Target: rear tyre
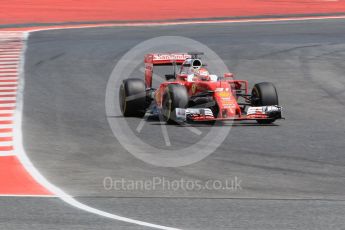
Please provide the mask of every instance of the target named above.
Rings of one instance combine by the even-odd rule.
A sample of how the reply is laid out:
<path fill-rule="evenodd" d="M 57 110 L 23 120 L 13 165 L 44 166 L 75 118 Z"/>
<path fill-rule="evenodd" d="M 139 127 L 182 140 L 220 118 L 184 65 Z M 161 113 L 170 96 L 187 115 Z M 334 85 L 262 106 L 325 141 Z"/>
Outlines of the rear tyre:
<path fill-rule="evenodd" d="M 176 108 L 187 108 L 188 102 L 188 94 L 186 89 L 183 85 L 175 84 L 169 84 L 166 88 L 166 89 L 163 96 L 162 107 L 162 115 L 164 120 L 169 124 L 175 124 L 177 123 L 176 116 Z"/>
<path fill-rule="evenodd" d="M 143 117 L 146 111 L 146 97 L 145 84 L 143 80 L 139 79 L 131 78 L 133 79 L 128 79 L 124 80 L 120 87 L 119 96 L 120 108 L 123 115 L 123 116 L 128 117 Z"/>
<path fill-rule="evenodd" d="M 252 91 L 252 105 L 255 106 L 262 106 L 279 105 L 278 100 L 278 96 L 277 91 L 275 87 L 272 83 L 268 82 L 263 82 L 261 83 L 255 84 Z M 256 121 L 260 124 L 269 124 L 273 123 L 276 119 L 266 119 L 262 120 L 258 120 Z"/>

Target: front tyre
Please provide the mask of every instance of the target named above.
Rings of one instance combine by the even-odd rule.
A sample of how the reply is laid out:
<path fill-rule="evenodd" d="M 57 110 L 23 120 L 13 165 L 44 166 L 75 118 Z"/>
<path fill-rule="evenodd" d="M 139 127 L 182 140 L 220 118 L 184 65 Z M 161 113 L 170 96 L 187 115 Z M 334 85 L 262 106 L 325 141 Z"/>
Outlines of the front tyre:
<path fill-rule="evenodd" d="M 187 108 L 188 102 L 188 94 L 186 89 L 183 85 L 175 84 L 169 84 L 166 88 L 166 89 L 163 96 L 162 107 L 162 115 L 164 120 L 169 124 L 175 124 L 177 123 L 176 114 L 176 108 Z"/>
<path fill-rule="evenodd" d="M 279 105 L 277 91 L 273 83 L 269 82 L 261 82 L 263 83 L 258 83 L 254 85 L 252 92 L 252 97 L 251 102 L 252 100 L 252 106 L 262 106 Z M 273 123 L 276 119 L 263 119 L 259 120 L 258 118 L 257 122 L 260 124 L 269 124 Z"/>
<path fill-rule="evenodd" d="M 146 97 L 145 84 L 143 80 L 134 78 L 130 78 L 132 79 L 128 79 L 124 80 L 120 87 L 119 96 L 120 108 L 123 115 L 123 116 L 128 117 L 143 117 L 146 111 Z"/>

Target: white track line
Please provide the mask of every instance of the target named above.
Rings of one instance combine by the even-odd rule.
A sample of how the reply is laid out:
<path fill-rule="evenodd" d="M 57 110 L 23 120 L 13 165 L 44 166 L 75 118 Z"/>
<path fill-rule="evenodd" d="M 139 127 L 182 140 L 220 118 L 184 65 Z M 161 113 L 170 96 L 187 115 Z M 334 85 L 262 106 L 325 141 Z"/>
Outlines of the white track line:
<path fill-rule="evenodd" d="M 63 26 L 59 27 L 55 26 L 43 28 L 31 29 L 28 32 L 30 33 L 42 31 L 53 30 L 78 29 L 89 28 L 115 27 L 138 27 L 142 26 L 159 27 L 165 26 L 186 25 L 211 24 L 220 24 L 243 23 L 261 23 L 297 21 L 325 20 L 340 19 L 345 19 L 345 16 L 315 16 L 313 17 L 294 17 L 278 18 L 256 19 L 240 19 L 218 20 L 205 20 L 199 21 L 165 22 L 159 22 L 145 23 L 147 22 L 139 23 L 115 23 L 103 24 L 85 25 L 81 25 Z M 6 31 L 9 32 L 19 32 L 17 31 Z"/>

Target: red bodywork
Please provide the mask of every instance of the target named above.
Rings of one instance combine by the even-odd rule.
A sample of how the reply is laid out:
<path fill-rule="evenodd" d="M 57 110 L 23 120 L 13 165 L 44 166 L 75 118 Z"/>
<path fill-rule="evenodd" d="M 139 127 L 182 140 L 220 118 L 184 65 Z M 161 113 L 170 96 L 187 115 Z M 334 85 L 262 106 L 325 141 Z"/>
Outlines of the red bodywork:
<path fill-rule="evenodd" d="M 221 120 L 247 120 L 268 119 L 267 115 L 259 112 L 255 114 L 248 115 L 244 114 L 244 107 L 238 104 L 238 94 L 248 95 L 248 81 L 244 80 L 234 80 L 232 73 L 225 73 L 223 79 L 216 81 L 211 81 L 209 77 L 208 80 L 203 80 L 187 81 L 187 75 L 183 74 L 176 74 L 176 80 L 172 81 L 167 81 L 161 84 L 154 94 L 154 99 L 158 107 L 161 108 L 162 104 L 163 96 L 166 90 L 166 87 L 170 84 L 179 84 L 185 86 L 190 97 L 206 91 L 213 91 L 213 98 L 216 102 L 220 111 L 215 117 L 207 116 L 196 116 L 192 119 L 196 121 Z M 181 65 L 187 58 L 191 58 L 190 55 L 183 53 L 179 53 L 175 54 L 147 54 L 145 57 L 145 80 L 146 88 L 148 89 L 152 88 L 152 83 L 153 67 L 156 65 L 173 65 L 174 62 L 177 65 Z"/>

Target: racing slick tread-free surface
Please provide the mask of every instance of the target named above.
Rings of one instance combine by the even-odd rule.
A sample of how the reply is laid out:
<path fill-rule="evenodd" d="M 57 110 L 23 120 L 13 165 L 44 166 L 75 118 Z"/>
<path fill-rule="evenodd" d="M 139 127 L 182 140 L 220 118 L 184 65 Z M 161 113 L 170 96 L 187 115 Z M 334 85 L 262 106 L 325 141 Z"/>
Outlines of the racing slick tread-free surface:
<path fill-rule="evenodd" d="M 163 102 L 162 100 L 163 105 L 162 107 L 163 111 L 163 115 L 168 124 L 173 124 L 177 122 L 176 117 L 176 108 L 186 108 L 188 104 L 188 94 L 186 89 L 184 86 L 176 84 L 170 84 L 166 89 L 163 96 Z"/>
<path fill-rule="evenodd" d="M 131 79 L 127 79 L 123 81 L 123 83 L 120 88 L 119 97 L 120 102 L 121 110 L 124 116 L 129 117 L 131 116 L 136 117 L 143 117 L 145 113 L 146 106 L 146 99 L 145 84 L 143 80 L 141 79 L 137 79 L 133 78 Z"/>

